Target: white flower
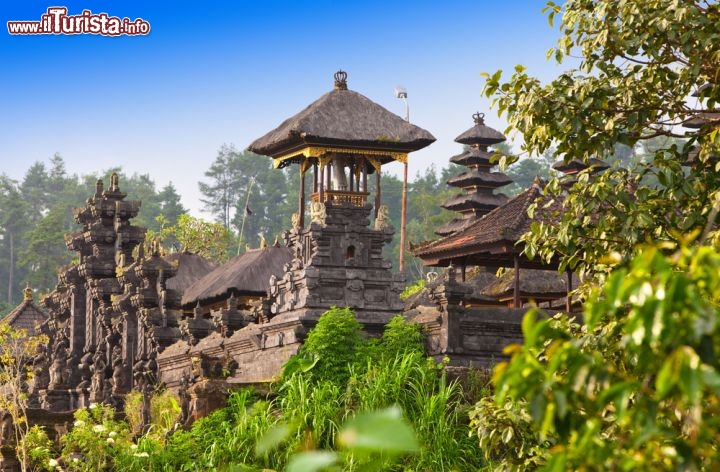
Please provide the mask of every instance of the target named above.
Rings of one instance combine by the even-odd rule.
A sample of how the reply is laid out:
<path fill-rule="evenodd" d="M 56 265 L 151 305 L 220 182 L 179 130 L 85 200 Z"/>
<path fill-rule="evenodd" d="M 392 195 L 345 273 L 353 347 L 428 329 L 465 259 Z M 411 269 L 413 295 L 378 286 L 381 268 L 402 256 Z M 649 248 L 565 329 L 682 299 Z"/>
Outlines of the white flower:
<path fill-rule="evenodd" d="M 93 431 L 97 433 L 103 432 L 105 429 L 106 428 L 102 425 L 94 425 L 93 427 Z"/>
<path fill-rule="evenodd" d="M 77 427 L 83 426 L 85 424 L 83 420 L 79 420 L 79 419 L 74 422 L 74 426 Z"/>
<path fill-rule="evenodd" d="M 112 438 L 116 436 L 118 434 L 114 431 L 112 431 L 107 435 Z"/>
<path fill-rule="evenodd" d="M 77 457 L 73 457 L 72 460 L 73 463 L 75 463 L 79 462 L 79 458 Z"/>
<path fill-rule="evenodd" d="M 48 466 L 53 468 L 58 466 L 58 462 L 56 459 L 52 458 L 48 461 Z"/>
<path fill-rule="evenodd" d="M 88 408 L 90 409 L 94 409 L 97 408 L 98 405 L 95 403 L 91 403 Z"/>
<path fill-rule="evenodd" d="M 146 452 L 141 452 L 133 454 L 136 457 L 149 457 L 149 454 Z"/>
<path fill-rule="evenodd" d="M 135 444 L 133 444 L 130 446 L 131 450 L 137 450 L 138 446 Z"/>
<path fill-rule="evenodd" d="M 110 438 L 106 438 L 108 439 L 106 440 L 108 444 L 112 444 L 116 441 L 111 437 L 108 437 Z"/>

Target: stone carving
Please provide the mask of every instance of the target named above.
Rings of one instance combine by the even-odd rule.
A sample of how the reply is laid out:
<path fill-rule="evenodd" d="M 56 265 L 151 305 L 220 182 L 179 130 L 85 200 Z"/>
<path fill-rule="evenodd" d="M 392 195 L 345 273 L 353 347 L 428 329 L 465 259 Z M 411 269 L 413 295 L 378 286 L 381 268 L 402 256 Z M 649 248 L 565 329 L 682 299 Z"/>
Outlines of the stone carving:
<path fill-rule="evenodd" d="M 184 371 L 180 380 L 180 386 L 178 392 L 179 402 L 181 410 L 181 415 L 179 421 L 180 425 L 187 425 L 189 421 L 190 417 L 190 395 L 188 391 L 190 384 L 190 376 Z"/>
<path fill-rule="evenodd" d="M 122 358 L 121 349 L 118 345 L 113 348 L 112 361 L 113 368 L 112 383 L 112 393 L 123 393 L 125 389 L 125 366 Z"/>
<path fill-rule="evenodd" d="M 66 385 L 68 373 L 67 371 L 68 351 L 68 345 L 67 338 L 63 335 L 57 339 L 53 353 L 53 360 L 49 370 L 49 388 L 53 389 L 64 386 Z"/>
<path fill-rule="evenodd" d="M 322 227 L 326 227 L 326 208 L 324 203 L 320 202 L 312 201 L 310 208 L 310 212 L 311 222 L 319 225 Z"/>
<path fill-rule="evenodd" d="M 13 424 L 12 417 L 8 412 L 4 412 L 0 420 L 0 446 L 4 446 L 12 443 L 13 435 Z"/>
<path fill-rule="evenodd" d="M 389 209 L 387 205 L 381 205 L 378 210 L 378 214 L 374 225 L 375 229 L 380 231 L 384 230 L 390 226 Z"/>
<path fill-rule="evenodd" d="M 434 271 L 431 271 L 426 274 L 426 281 L 427 283 L 431 283 L 435 282 L 438 278 L 438 273 Z"/>
<path fill-rule="evenodd" d="M 293 213 L 291 217 L 291 222 L 292 228 L 296 230 L 300 228 L 300 217 L 299 213 Z"/>

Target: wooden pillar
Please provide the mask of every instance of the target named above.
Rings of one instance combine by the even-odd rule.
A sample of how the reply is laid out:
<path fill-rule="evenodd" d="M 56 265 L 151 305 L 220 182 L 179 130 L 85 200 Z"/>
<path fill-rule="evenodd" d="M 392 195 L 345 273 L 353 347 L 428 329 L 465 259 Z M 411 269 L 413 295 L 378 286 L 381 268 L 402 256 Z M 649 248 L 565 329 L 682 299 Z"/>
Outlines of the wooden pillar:
<path fill-rule="evenodd" d="M 362 190 L 363 192 L 367 192 L 367 170 L 368 172 L 367 165 L 367 160 L 363 159 L 362 180 Z"/>
<path fill-rule="evenodd" d="M 520 291 L 520 278 L 519 259 L 516 253 L 514 257 L 514 275 L 513 300 L 514 308 L 521 308 Z"/>
<path fill-rule="evenodd" d="M 305 202 L 305 173 L 301 167 L 300 176 L 300 181 L 299 204 L 298 211 L 299 215 L 299 221 L 300 229 L 304 227 Z"/>
<path fill-rule="evenodd" d="M 318 191 L 318 164 L 314 162 L 313 167 L 313 193 L 317 193 Z"/>
<path fill-rule="evenodd" d="M 399 272 L 404 272 L 405 260 L 406 230 L 407 206 L 407 195 L 408 165 L 407 160 L 404 164 L 404 169 L 401 206 L 401 224 L 399 256 Z M 465 280 L 464 265 L 463 266 L 463 281 Z"/>
<path fill-rule="evenodd" d="M 332 178 L 333 165 L 332 162 L 328 162 L 325 167 L 326 167 L 326 180 L 325 184 L 326 190 L 333 190 L 331 186 Z"/>
<path fill-rule="evenodd" d="M 375 170 L 376 174 L 376 187 L 375 210 L 375 218 L 377 218 L 380 205 L 381 205 L 381 174 L 380 176 L 381 171 L 378 169 Z"/>
<path fill-rule="evenodd" d="M 319 190 L 318 189 L 319 195 L 319 200 L 320 202 L 324 202 L 324 178 L 326 171 L 326 167 L 328 166 L 321 164 L 320 169 Z"/>
<path fill-rule="evenodd" d="M 461 266 L 461 281 L 464 282 L 466 281 L 466 269 L 467 267 L 465 263 L 463 262 Z"/>
<path fill-rule="evenodd" d="M 572 271 L 568 269 L 566 272 L 566 287 L 567 291 L 566 302 L 566 313 L 570 313 L 572 309 L 571 297 L 572 285 Z"/>

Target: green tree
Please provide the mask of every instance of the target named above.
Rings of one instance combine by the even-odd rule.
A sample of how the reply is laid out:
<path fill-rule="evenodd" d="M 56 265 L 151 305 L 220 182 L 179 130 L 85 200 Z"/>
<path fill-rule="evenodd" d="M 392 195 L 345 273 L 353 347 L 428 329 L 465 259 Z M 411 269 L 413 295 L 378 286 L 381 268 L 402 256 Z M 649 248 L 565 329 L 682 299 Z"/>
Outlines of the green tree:
<path fill-rule="evenodd" d="M 204 209 L 216 218 L 226 229 L 230 229 L 234 208 L 240 195 L 239 180 L 241 170 L 238 166 L 236 158 L 237 152 L 233 145 L 223 144 L 219 150 L 216 158 L 204 176 L 210 179 L 209 183 L 199 181 L 199 188 L 204 197 L 201 201 L 204 205 Z"/>
<path fill-rule="evenodd" d="M 0 257 L 3 261 L 3 266 L 8 269 L 4 274 L 6 300 L 11 306 L 18 297 L 21 289 L 21 282 L 18 271 L 18 255 L 24 245 L 22 236 L 28 227 L 28 212 L 27 205 L 20 192 L 18 184 L 3 174 L 0 178 L 0 234 L 2 238 L 0 242 Z"/>
<path fill-rule="evenodd" d="M 12 420 L 12 437 L 16 446 L 17 456 L 23 471 L 28 470 L 29 459 L 26 438 L 30 430 L 27 418 L 28 403 L 27 386 L 32 381 L 34 374 L 33 358 L 38 352 L 40 347 L 47 344 L 48 340 L 46 335 L 30 336 L 25 330 L 12 328 L 8 323 L 0 323 L 0 387 L 3 393 L 0 397 L 0 411 L 10 416 Z"/>
<path fill-rule="evenodd" d="M 543 182 L 548 182 L 555 176 L 556 172 L 551 168 L 556 160 L 554 149 L 548 149 L 539 156 L 528 156 L 518 160 L 508 167 L 506 174 L 513 180 L 513 183 L 505 187 L 500 188 L 499 191 L 509 196 L 516 195 L 531 186 L 536 178 L 540 178 Z"/>
<path fill-rule="evenodd" d="M 294 165 L 284 170 L 274 169 L 270 158 L 248 152 L 234 153 L 234 166 L 242 171 L 237 175 L 238 197 L 234 205 L 235 210 L 232 225 L 238 232 L 242 229 L 240 244 L 249 244 L 256 248 L 261 235 L 270 242 L 290 227 L 291 215 L 298 211 L 299 181 L 299 167 Z M 291 181 L 294 185 L 290 186 Z"/>
<path fill-rule="evenodd" d="M 187 211 L 181 202 L 181 198 L 172 182 L 170 182 L 160 190 L 157 197 L 160 204 L 160 211 L 170 225 L 175 225 L 181 215 L 187 213 Z"/>
<path fill-rule="evenodd" d="M 188 252 L 202 256 L 215 263 L 219 264 L 229 260 L 231 249 L 235 247 L 233 235 L 221 224 L 208 222 L 187 214 L 181 214 L 178 219 L 176 224 L 157 231 L 149 230 L 146 236 L 146 243 L 159 236 L 165 243 L 169 241 L 178 245 L 175 249 Z"/>
<path fill-rule="evenodd" d="M 523 137 L 522 151 L 538 155 L 554 147 L 565 160 L 606 159 L 615 153 L 619 143 L 634 149 L 641 142 L 660 136 L 684 139 L 685 145 L 669 142 L 632 168 L 617 167 L 594 176 L 584 174 L 571 189 L 563 188 L 556 181 L 547 187 L 552 199 L 566 192 L 565 207 L 557 226 L 537 225 L 528 241 L 532 253 L 536 248 L 543 257 L 560 256 L 562 266 L 592 272 L 604 272 L 618 262 L 630 260 L 636 242 L 649 239 L 676 241 L 678 233 L 705 226 L 720 182 L 720 173 L 706 171 L 714 165 L 720 137 L 712 124 L 686 130 L 680 127 L 702 117 L 712 117 L 720 95 L 720 29 L 720 6 L 715 3 L 699 1 L 676 1 L 670 6 L 665 0 L 568 0 L 562 7 L 550 1 L 546 10 L 551 25 L 559 17 L 562 36 L 548 55 L 560 62 L 570 56 L 579 58 L 578 66 L 544 85 L 518 65 L 509 80 L 503 81 L 502 70 L 487 76 L 484 92 L 507 118 L 510 129 L 519 131 Z M 698 155 L 692 166 L 684 166 L 692 146 L 697 146 Z M 620 258 L 608 259 L 607 254 L 617 254 Z M 689 96 L 694 92 L 700 93 L 696 99 Z"/>

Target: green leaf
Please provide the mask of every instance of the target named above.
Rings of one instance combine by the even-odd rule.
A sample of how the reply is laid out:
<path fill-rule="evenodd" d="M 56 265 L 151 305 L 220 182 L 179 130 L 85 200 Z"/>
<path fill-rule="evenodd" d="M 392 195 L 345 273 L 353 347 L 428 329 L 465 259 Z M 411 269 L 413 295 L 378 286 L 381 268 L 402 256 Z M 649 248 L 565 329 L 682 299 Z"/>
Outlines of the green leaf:
<path fill-rule="evenodd" d="M 411 428 L 403 419 L 401 410 L 397 405 L 384 410 L 373 412 L 363 413 L 348 421 L 338 435 L 339 442 L 351 450 L 362 450 L 372 452 L 387 452 L 396 453 L 419 452 L 419 445 Z"/>
<path fill-rule="evenodd" d="M 311 451 L 307 452 L 302 452 L 295 455 L 289 460 L 286 471 L 289 472 L 313 472 L 323 470 L 337 463 L 339 459 L 338 453 L 329 451 Z"/>
<path fill-rule="evenodd" d="M 281 443 L 285 441 L 292 431 L 287 424 L 279 424 L 269 430 L 256 441 L 255 452 L 256 456 L 262 456 L 277 448 Z"/>

